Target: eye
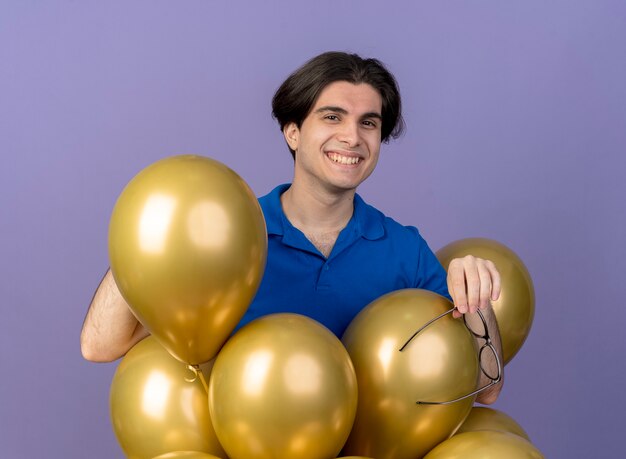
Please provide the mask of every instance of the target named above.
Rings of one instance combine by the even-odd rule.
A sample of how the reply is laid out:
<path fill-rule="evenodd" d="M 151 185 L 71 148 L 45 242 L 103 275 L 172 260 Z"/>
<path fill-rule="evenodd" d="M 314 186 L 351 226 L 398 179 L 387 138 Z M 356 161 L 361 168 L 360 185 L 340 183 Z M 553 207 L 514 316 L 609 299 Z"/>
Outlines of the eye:
<path fill-rule="evenodd" d="M 328 114 L 324 116 L 324 120 L 325 119 L 332 121 L 338 121 L 339 119 L 339 117 L 337 115 L 333 114 Z"/>
<path fill-rule="evenodd" d="M 375 121 L 371 120 L 367 119 L 369 120 L 363 120 L 362 124 L 367 127 L 371 128 L 375 128 L 377 127 L 377 123 Z"/>

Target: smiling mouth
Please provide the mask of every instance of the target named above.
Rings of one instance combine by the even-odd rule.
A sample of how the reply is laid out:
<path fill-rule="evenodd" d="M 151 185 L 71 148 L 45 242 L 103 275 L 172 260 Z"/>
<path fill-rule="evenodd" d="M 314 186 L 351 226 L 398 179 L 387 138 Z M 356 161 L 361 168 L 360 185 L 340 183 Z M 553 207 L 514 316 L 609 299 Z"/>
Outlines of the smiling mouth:
<path fill-rule="evenodd" d="M 361 158 L 357 156 L 348 156 L 342 155 L 334 152 L 330 152 L 326 154 L 330 160 L 336 163 L 346 165 L 353 165 L 358 164 L 361 160 Z"/>

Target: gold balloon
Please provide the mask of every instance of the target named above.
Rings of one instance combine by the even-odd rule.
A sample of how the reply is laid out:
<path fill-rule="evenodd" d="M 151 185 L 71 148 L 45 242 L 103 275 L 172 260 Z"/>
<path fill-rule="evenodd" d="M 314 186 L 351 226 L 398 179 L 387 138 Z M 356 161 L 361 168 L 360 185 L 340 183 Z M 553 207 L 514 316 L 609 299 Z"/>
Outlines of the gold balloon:
<path fill-rule="evenodd" d="M 111 419 L 116 436 L 121 447 L 130 459 L 149 459 L 163 453 L 180 450 L 195 450 L 226 457 L 216 437 L 209 414 L 207 393 L 199 378 L 192 382 L 188 381 L 193 375 L 184 364 L 174 358 L 152 337 L 148 337 L 133 347 L 120 362 L 113 379 L 110 390 L 110 401 Z"/>
<path fill-rule="evenodd" d="M 469 393 L 477 388 L 479 373 L 477 350 L 474 340 L 462 321 L 447 315 L 432 324 L 411 341 L 403 352 L 398 350 L 422 325 L 453 307 L 447 299 L 426 290 L 408 289 L 390 293 L 376 300 L 359 313 L 347 329 L 342 339 L 354 364 L 359 388 L 359 401 L 354 427 L 343 450 L 344 454 L 362 455 L 382 459 L 419 458 L 454 432 L 469 413 L 475 397 L 470 397 L 455 403 L 440 406 L 415 404 L 419 401 L 449 401 Z"/>
<path fill-rule="evenodd" d="M 542 453 L 528 441 L 517 435 L 508 432 L 488 431 L 475 431 L 456 435 L 440 444 L 425 456 L 424 459 L 540 459 L 544 459 Z"/>
<path fill-rule="evenodd" d="M 184 155 L 164 159 L 149 166 L 132 179 L 120 195 L 112 214 L 109 231 L 109 252 L 112 272 L 119 290 L 140 322 L 178 359 L 189 364 L 203 363 L 214 357 L 245 312 L 257 290 L 264 270 L 267 248 L 267 239 L 263 215 L 257 200 L 245 182 L 229 168 L 214 160 L 200 156 Z"/>
<path fill-rule="evenodd" d="M 174 452 L 168 453 L 158 456 L 152 459 L 221 459 L 216 456 L 208 454 L 202 452 L 190 451 L 176 451 Z"/>
<path fill-rule="evenodd" d="M 507 432 L 515 434 L 529 441 L 531 440 L 528 435 L 520 425 L 516 421 L 506 414 L 495 409 L 484 407 L 473 407 L 468 416 L 456 433 L 459 434 L 466 432 L 487 430 Z"/>
<path fill-rule="evenodd" d="M 250 323 L 237 332 L 225 345 L 216 359 L 209 384 L 209 405 L 217 436 L 230 458 L 235 459 L 319 459 L 336 457 L 350 432 L 356 411 L 357 395 L 356 377 L 347 352 L 338 339 L 326 328 L 312 319 L 296 314 L 283 313 L 264 316 Z"/>
<path fill-rule="evenodd" d="M 511 249 L 500 243 L 492 240 L 481 238 L 469 238 L 457 241 L 447 245 L 436 252 L 438 259 L 446 269 L 452 259 L 471 255 L 493 261 L 501 275 L 501 291 L 500 298 L 492 303 L 501 336 L 504 362 L 508 363 L 517 353 L 526 339 L 530 331 L 534 316 L 535 298 L 533 283 L 529 273 L 523 262 Z"/>

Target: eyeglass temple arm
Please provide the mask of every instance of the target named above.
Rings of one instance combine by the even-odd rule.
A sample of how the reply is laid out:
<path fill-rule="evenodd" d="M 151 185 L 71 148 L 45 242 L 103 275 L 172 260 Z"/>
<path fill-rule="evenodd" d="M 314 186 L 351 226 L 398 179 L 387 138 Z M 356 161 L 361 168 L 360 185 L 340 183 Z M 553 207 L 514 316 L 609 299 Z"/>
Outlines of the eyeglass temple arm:
<path fill-rule="evenodd" d="M 489 384 L 470 393 L 456 399 L 443 402 L 439 402 L 417 401 L 416 404 L 421 405 L 448 405 L 478 394 L 499 383 L 502 379 L 502 366 L 500 359 L 496 350 L 491 343 L 491 340 L 488 333 L 488 326 L 485 318 L 480 310 L 477 310 L 478 314 L 483 323 L 485 334 L 484 338 L 492 349 L 495 357 L 498 368 L 498 375 L 497 379 L 493 380 Z M 455 306 L 449 310 L 430 320 L 416 331 L 399 350 L 401 353 L 406 347 L 417 335 L 434 322 L 448 314 L 452 313 L 456 308 Z M 472 334 L 477 336 L 472 330 Z"/>
<path fill-rule="evenodd" d="M 454 403 L 476 395 L 497 384 L 500 382 L 501 378 L 499 377 L 498 379 L 494 380 L 490 383 L 483 387 L 463 396 L 453 400 L 443 402 L 439 402 L 417 401 L 416 404 L 419 405 L 446 405 Z"/>
<path fill-rule="evenodd" d="M 446 315 L 451 313 L 457 308 L 455 307 L 454 307 L 449 310 L 432 319 L 425 324 L 416 331 L 405 343 L 399 350 L 401 352 L 405 349 L 412 340 L 421 332 L 434 322 L 440 319 Z"/>
<path fill-rule="evenodd" d="M 502 379 L 502 364 L 495 348 L 491 345 L 490 345 L 495 357 L 498 370 L 498 375 L 496 379 L 492 379 L 490 383 L 468 394 L 453 400 L 443 402 L 439 402 L 417 401 L 416 404 L 419 405 L 445 405 L 452 404 L 472 396 L 480 393 L 486 390 L 491 387 L 500 383 Z"/>

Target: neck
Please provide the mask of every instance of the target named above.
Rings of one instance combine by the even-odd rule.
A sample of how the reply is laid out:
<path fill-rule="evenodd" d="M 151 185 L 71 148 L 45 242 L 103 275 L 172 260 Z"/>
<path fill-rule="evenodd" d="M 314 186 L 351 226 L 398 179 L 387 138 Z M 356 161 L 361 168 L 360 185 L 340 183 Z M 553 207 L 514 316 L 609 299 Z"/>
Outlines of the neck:
<path fill-rule="evenodd" d="M 338 232 L 346 226 L 352 215 L 355 190 L 346 190 L 338 192 L 330 192 L 319 187 L 308 187 L 294 180 L 293 184 L 281 197 L 281 203 L 286 216 L 295 227 L 307 234 L 313 231 L 317 232 L 321 231 L 326 232 L 334 231 Z"/>

